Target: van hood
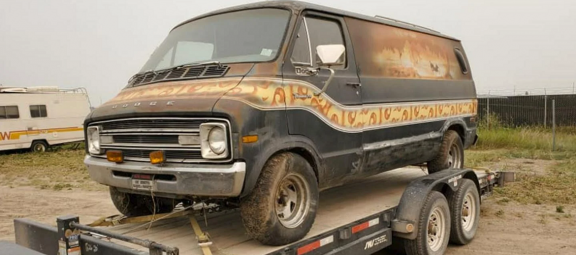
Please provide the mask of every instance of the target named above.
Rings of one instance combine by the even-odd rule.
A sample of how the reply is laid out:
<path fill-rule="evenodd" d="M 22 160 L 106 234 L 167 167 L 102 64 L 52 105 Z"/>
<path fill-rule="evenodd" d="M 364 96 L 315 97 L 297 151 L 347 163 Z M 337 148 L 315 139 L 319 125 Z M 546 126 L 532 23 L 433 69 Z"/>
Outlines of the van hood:
<path fill-rule="evenodd" d="M 97 121 L 111 118 L 149 116 L 160 115 L 164 116 L 172 114 L 176 116 L 185 113 L 190 117 L 190 113 L 201 115 L 211 115 L 213 106 L 224 94 L 238 85 L 241 81 L 243 77 L 234 77 L 232 78 L 222 78 L 188 81 L 166 82 L 138 87 L 124 89 L 114 98 L 93 111 L 91 117 L 91 121 Z"/>
<path fill-rule="evenodd" d="M 230 65 L 230 69 L 224 77 L 204 79 L 172 81 L 158 83 L 123 89 L 116 97 L 95 109 L 85 121 L 89 122 L 118 118 L 166 116 L 211 116 L 213 107 L 218 100 L 225 94 L 239 84 L 252 68 L 254 64 L 238 64 L 236 65 Z"/>

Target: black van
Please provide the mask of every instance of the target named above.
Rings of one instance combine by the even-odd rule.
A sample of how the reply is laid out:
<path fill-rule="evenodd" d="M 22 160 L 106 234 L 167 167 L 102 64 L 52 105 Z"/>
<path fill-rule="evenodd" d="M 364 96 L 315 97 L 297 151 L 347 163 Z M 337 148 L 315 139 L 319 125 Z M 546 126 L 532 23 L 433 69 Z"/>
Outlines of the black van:
<path fill-rule="evenodd" d="M 240 207 L 247 233 L 264 244 L 281 245 L 303 238 L 313 224 L 321 190 L 340 185 L 355 179 L 410 165 L 427 164 L 429 173 L 448 168 L 463 168 L 464 150 L 476 141 L 477 104 L 475 87 L 466 55 L 459 40 L 419 26 L 379 17 L 370 17 L 301 2 L 289 1 L 267 1 L 220 10 L 191 19 L 175 27 L 123 90 L 115 98 L 94 110 L 85 121 L 88 154 L 85 161 L 92 180 L 110 186 L 112 201 L 122 214 L 139 215 L 172 211 L 176 203 L 207 202 Z"/>

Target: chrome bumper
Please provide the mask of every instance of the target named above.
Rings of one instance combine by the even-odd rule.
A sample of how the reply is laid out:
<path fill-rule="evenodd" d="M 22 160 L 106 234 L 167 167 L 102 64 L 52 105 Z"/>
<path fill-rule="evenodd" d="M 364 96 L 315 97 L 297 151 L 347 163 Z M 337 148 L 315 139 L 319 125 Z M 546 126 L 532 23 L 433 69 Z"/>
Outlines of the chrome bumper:
<path fill-rule="evenodd" d="M 115 175 L 114 171 L 126 173 L 143 174 L 148 174 L 152 175 L 156 174 L 171 175 L 175 176 L 175 181 L 163 180 L 154 180 L 154 192 L 169 194 L 217 197 L 235 197 L 239 196 L 242 190 L 245 178 L 246 166 L 245 162 L 236 162 L 231 165 L 203 165 L 181 164 L 168 164 L 165 166 L 156 166 L 149 163 L 137 162 L 127 162 L 120 164 L 110 162 L 105 159 L 97 158 L 86 156 L 84 162 L 87 166 L 90 177 L 95 181 L 102 184 L 128 190 L 133 190 L 132 185 L 132 178 L 125 175 Z M 139 193 L 135 189 L 134 193 Z"/>

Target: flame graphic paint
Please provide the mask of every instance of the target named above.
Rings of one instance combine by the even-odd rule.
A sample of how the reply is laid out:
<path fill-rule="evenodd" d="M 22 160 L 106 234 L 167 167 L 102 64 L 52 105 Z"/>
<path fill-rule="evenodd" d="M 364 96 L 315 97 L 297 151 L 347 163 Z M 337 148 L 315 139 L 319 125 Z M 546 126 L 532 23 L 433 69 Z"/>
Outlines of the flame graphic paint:
<path fill-rule="evenodd" d="M 348 132 L 359 132 L 367 130 L 445 119 L 450 117 L 475 115 L 477 110 L 477 99 L 463 100 L 435 101 L 408 103 L 378 104 L 359 106 L 346 106 L 340 104 L 325 94 L 318 97 L 312 95 L 320 90 L 313 85 L 299 80 L 288 80 L 265 78 L 246 78 L 239 84 L 240 78 L 223 78 L 217 79 L 163 83 L 122 90 L 119 95 L 105 105 L 122 104 L 149 99 L 172 99 L 219 98 L 239 101 L 261 110 L 294 110 L 298 109 L 309 111 L 337 130 Z M 305 95 L 311 95 L 308 97 L 294 97 L 294 94 Z"/>

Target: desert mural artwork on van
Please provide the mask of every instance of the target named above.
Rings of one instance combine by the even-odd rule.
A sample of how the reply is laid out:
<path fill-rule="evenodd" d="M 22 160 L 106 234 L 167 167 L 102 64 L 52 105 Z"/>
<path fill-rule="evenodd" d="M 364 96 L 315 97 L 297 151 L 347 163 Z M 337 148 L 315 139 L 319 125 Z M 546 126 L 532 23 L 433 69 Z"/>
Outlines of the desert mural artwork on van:
<path fill-rule="evenodd" d="M 462 100 L 432 101 L 413 103 L 395 103 L 375 104 L 363 106 L 345 106 L 337 102 L 326 94 L 314 97 L 313 93 L 321 91 L 312 84 L 298 80 L 268 78 L 246 77 L 240 83 L 240 78 L 225 78 L 205 80 L 171 82 L 126 89 L 105 105 L 120 105 L 147 99 L 169 99 L 220 98 L 231 100 L 240 101 L 257 109 L 264 110 L 306 110 L 313 113 L 330 126 L 338 130 L 346 132 L 358 132 L 366 130 L 445 119 L 450 117 L 475 115 L 477 110 L 477 99 Z M 295 94 L 302 95 L 296 98 Z"/>
<path fill-rule="evenodd" d="M 452 80 L 471 79 L 462 72 L 454 51 L 454 42 L 444 38 L 427 34 L 380 24 L 362 21 L 352 18 L 346 18 L 352 41 L 356 49 L 364 49 L 362 50 L 354 51 L 363 75 L 379 77 L 411 79 L 431 79 Z"/>

